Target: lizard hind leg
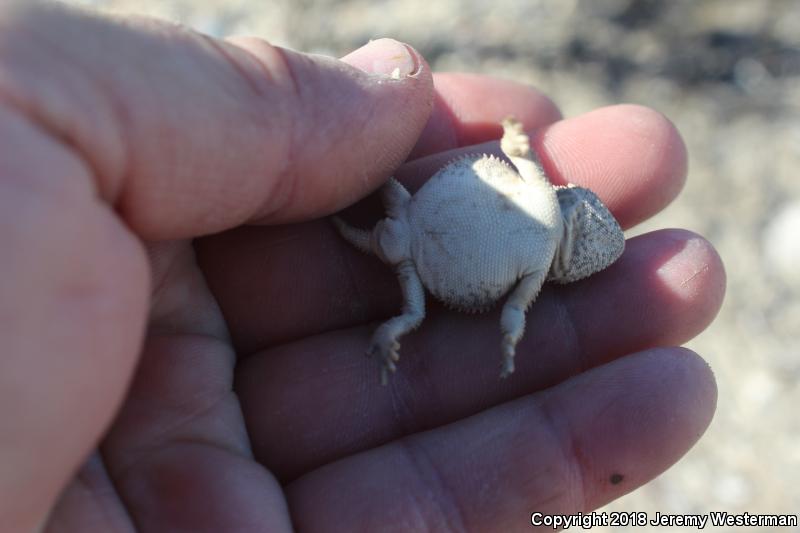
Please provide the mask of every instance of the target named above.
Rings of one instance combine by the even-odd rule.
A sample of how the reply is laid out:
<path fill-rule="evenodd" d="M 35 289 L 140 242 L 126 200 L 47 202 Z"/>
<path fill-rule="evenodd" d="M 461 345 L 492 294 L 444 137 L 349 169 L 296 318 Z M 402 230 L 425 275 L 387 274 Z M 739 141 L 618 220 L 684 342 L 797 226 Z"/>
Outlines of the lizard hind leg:
<path fill-rule="evenodd" d="M 531 183 L 549 183 L 545 177 L 544 172 L 530 147 L 530 141 L 528 135 L 524 132 L 522 124 L 516 119 L 509 117 L 502 121 L 504 132 L 500 142 L 502 152 L 504 153 L 516 168 L 519 174 L 524 181 Z"/>
<path fill-rule="evenodd" d="M 343 238 L 364 253 L 375 253 L 374 233 L 382 234 L 383 230 L 381 222 L 376 228 L 367 230 L 351 226 L 338 216 L 334 216 L 330 218 L 334 226 Z M 395 178 L 390 178 L 381 191 L 382 200 L 389 218 L 401 218 L 406 207 L 411 198 L 410 193 Z"/>
<path fill-rule="evenodd" d="M 348 224 L 344 220 L 337 216 L 332 216 L 331 220 L 334 226 L 342 237 L 356 248 L 365 253 L 374 253 L 371 243 L 372 235 L 372 230 L 368 230 L 357 228 Z"/>
<path fill-rule="evenodd" d="M 547 270 L 530 274 L 522 278 L 517 286 L 511 293 L 502 309 L 501 320 L 501 330 L 503 335 L 502 348 L 503 359 L 502 363 L 501 378 L 505 378 L 514 372 L 514 360 L 516 345 L 523 336 L 525 325 L 525 311 L 536 298 L 545 280 Z"/>
<path fill-rule="evenodd" d="M 381 363 L 381 384 L 386 385 L 388 381 L 388 373 L 397 371 L 395 363 L 399 360 L 400 337 L 418 327 L 425 315 L 425 299 L 423 285 L 411 261 L 403 261 L 395 267 L 401 287 L 404 301 L 403 309 L 401 314 L 390 319 L 379 326 L 373 335 L 367 354 L 379 358 Z"/>
<path fill-rule="evenodd" d="M 392 176 L 382 188 L 381 192 L 382 200 L 386 210 L 388 217 L 395 218 L 400 217 L 411 199 L 411 195 L 403 185 Z"/>

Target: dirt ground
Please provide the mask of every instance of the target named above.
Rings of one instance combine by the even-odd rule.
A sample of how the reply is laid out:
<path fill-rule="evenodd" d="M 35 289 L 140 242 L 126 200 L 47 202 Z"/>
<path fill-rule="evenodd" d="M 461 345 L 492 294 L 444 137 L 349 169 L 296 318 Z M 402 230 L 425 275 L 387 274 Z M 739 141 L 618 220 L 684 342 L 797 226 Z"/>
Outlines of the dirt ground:
<path fill-rule="evenodd" d="M 213 35 L 251 34 L 297 49 L 340 56 L 376 37 L 391 36 L 416 46 L 437 70 L 459 70 L 499 75 L 535 85 L 555 97 L 566 117 L 619 102 L 637 102 L 660 110 L 675 122 L 687 142 L 690 158 L 689 181 L 677 202 L 631 234 L 663 227 L 685 227 L 711 239 L 726 262 L 729 283 L 726 301 L 714 325 L 687 345 L 704 356 L 714 369 L 719 387 L 718 411 L 712 425 L 699 444 L 673 468 L 648 485 L 607 506 L 605 510 L 686 513 L 717 511 L 760 513 L 796 513 L 800 507 L 800 386 L 800 162 L 800 2 L 789 0 L 650 0 L 504 0 L 486 1 L 426 0 L 261 0 L 71 0 L 117 11 L 145 13 L 178 21 Z M 663 527 L 660 532 L 686 529 Z"/>

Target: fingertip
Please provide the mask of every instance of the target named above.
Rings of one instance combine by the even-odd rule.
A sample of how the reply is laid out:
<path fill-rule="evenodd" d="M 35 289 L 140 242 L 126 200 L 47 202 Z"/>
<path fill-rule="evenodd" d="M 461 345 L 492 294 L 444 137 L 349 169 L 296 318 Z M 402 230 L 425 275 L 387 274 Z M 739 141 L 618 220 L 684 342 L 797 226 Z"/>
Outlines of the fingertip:
<path fill-rule="evenodd" d="M 671 448 L 672 456 L 665 461 L 665 466 L 670 466 L 688 451 L 706 431 L 712 420 L 716 409 L 717 397 L 717 386 L 713 372 L 708 362 L 695 352 L 685 347 L 666 347 L 652 349 L 633 356 L 642 356 L 641 371 L 643 375 L 639 392 L 642 398 L 646 395 L 652 398 L 652 414 L 646 427 L 656 441 L 665 442 L 673 438 L 672 446 L 665 447 L 665 451 L 669 453 Z"/>
<path fill-rule="evenodd" d="M 703 331 L 716 317 L 724 298 L 726 286 L 725 270 L 721 259 L 711 243 L 693 232 L 677 229 L 666 229 L 647 233 L 627 240 L 625 252 L 617 262 L 607 269 L 594 275 L 590 283 L 578 283 L 561 287 L 560 291 L 582 340 L 580 345 L 591 346 L 591 363 L 595 364 L 615 358 L 621 353 L 627 353 L 655 346 L 681 345 Z"/>
<path fill-rule="evenodd" d="M 660 211 L 676 197 L 685 183 L 687 172 L 687 153 L 685 144 L 672 122 L 659 112 L 639 105 L 622 104 L 599 109 L 555 123 L 534 140 L 545 168 L 556 181 L 573 183 L 590 187 L 600 195 L 624 227 L 630 227 Z"/>
<path fill-rule="evenodd" d="M 669 229 L 656 232 L 663 238 L 671 240 L 679 247 L 675 253 L 656 270 L 656 275 L 671 292 L 671 296 L 677 305 L 686 308 L 691 307 L 695 318 L 695 330 L 689 333 L 692 337 L 703 330 L 713 321 L 720 309 L 726 292 L 726 274 L 724 264 L 720 255 L 711 243 L 703 237 L 691 231 L 682 229 Z"/>
<path fill-rule="evenodd" d="M 581 474 L 585 507 L 591 510 L 613 500 L 653 479 L 679 460 L 699 439 L 709 426 L 716 407 L 717 389 L 711 368 L 699 355 L 685 348 L 670 347 L 652 349 L 633 354 L 578 376 L 545 396 L 543 406 L 550 419 L 564 419 L 555 425 L 565 442 L 569 442 L 576 453 L 574 457 Z"/>
<path fill-rule="evenodd" d="M 397 82 L 403 82 L 405 78 L 426 77 L 431 80 L 430 70 L 422 56 L 411 46 L 391 38 L 381 38 L 370 41 L 365 45 L 342 57 L 340 60 L 366 73 L 375 75 L 382 80 L 391 80 Z"/>
<path fill-rule="evenodd" d="M 705 359 L 691 349 L 684 347 L 676 347 L 664 350 L 664 357 L 672 357 L 677 365 L 681 366 L 682 374 L 678 376 L 688 393 L 685 398 L 685 404 L 678 408 L 695 415 L 693 420 L 694 424 L 695 442 L 700 438 L 712 421 L 716 408 L 718 393 L 717 385 L 713 369 Z"/>
<path fill-rule="evenodd" d="M 680 423 L 687 449 L 696 442 L 710 424 L 716 407 L 717 387 L 713 372 L 707 361 L 694 351 L 688 348 L 678 346 L 654 348 L 636 353 L 620 360 L 620 365 L 625 365 L 625 359 L 630 359 L 631 376 L 621 378 L 624 385 L 621 389 L 625 395 L 638 389 L 642 395 L 646 394 L 655 400 L 651 408 L 656 415 L 649 418 L 654 430 L 665 431 L 664 425 Z M 630 381 L 638 382 L 636 388 L 631 387 Z"/>

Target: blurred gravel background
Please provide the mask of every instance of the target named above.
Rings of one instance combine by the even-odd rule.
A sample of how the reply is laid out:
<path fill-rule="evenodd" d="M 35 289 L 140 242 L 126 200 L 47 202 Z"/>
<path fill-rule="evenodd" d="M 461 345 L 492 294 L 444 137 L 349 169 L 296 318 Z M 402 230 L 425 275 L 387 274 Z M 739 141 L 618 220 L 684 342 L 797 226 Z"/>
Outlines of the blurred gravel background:
<path fill-rule="evenodd" d="M 704 235 L 714 243 L 726 262 L 729 286 L 726 301 L 714 325 L 687 346 L 709 359 L 719 384 L 718 412 L 706 436 L 679 464 L 647 486 L 609 505 L 606 510 L 688 513 L 711 512 L 800 513 L 800 296 L 800 26 L 800 2 L 792 0 L 537 0 L 437 0 L 170 0 L 71 0 L 115 11 L 144 13 L 175 20 L 212 35 L 253 34 L 292 48 L 340 56 L 376 37 L 391 36 L 416 46 L 437 70 L 460 70 L 498 75 L 533 84 L 553 96 L 567 116 L 618 102 L 636 102 L 660 110 L 674 121 L 686 140 L 690 158 L 689 180 L 683 193 L 672 206 L 631 234 L 662 227 L 685 227 Z M 660 533 L 686 528 L 656 528 Z"/>

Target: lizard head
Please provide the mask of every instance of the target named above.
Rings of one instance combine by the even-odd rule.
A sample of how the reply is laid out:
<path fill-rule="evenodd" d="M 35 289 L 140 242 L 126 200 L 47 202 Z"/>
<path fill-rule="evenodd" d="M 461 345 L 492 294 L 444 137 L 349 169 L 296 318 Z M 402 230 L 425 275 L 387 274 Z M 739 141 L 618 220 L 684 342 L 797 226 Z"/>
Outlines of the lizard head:
<path fill-rule="evenodd" d="M 560 283 L 567 283 L 581 279 L 606 268 L 619 258 L 624 249 L 625 241 L 621 227 L 607 208 L 593 192 L 587 189 L 570 185 L 566 187 L 557 187 L 557 194 L 563 221 L 563 233 L 550 269 L 548 280 Z"/>

